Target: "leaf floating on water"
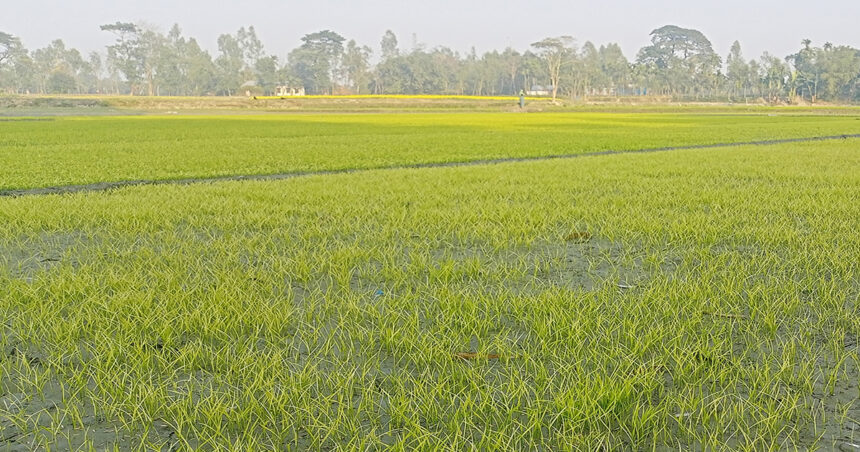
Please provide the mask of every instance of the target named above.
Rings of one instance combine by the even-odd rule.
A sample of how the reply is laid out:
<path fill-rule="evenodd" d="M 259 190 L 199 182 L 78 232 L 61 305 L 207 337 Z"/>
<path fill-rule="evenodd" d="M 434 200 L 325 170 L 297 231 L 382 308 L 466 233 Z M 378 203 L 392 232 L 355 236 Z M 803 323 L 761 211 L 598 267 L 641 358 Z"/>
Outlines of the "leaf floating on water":
<path fill-rule="evenodd" d="M 589 232 L 585 231 L 574 231 L 565 236 L 565 240 L 569 242 L 582 243 L 589 240 L 593 236 Z"/>

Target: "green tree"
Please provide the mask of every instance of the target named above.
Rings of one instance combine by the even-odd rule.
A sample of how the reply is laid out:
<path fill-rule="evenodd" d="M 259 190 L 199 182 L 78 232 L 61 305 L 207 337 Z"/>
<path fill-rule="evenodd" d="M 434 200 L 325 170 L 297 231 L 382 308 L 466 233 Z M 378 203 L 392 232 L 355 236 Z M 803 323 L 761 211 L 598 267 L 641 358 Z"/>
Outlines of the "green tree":
<path fill-rule="evenodd" d="M 164 40 L 157 57 L 156 71 L 158 75 L 159 93 L 163 92 L 173 95 L 199 95 L 209 92 L 213 89 L 215 69 L 210 55 L 201 49 L 194 38 L 187 38 L 183 36 L 178 24 L 175 24 L 168 33 Z"/>
<path fill-rule="evenodd" d="M 546 80 L 550 77 L 547 72 L 547 68 L 542 59 L 537 55 L 530 51 L 526 51 L 523 56 L 520 69 L 522 80 L 522 84 L 526 90 L 528 90 L 535 86 L 541 80 Z"/>
<path fill-rule="evenodd" d="M 350 40 L 347 44 L 343 59 L 344 77 L 355 93 L 360 94 L 370 83 L 370 60 L 371 49 L 367 46 L 359 46 L 354 40 Z"/>
<path fill-rule="evenodd" d="M 259 60 L 266 58 L 263 45 L 257 35 L 254 27 L 250 25 L 247 29 L 242 27 L 237 31 L 236 40 L 241 51 L 244 65 L 243 69 L 248 70 L 256 67 Z"/>
<path fill-rule="evenodd" d="M 437 79 L 438 93 L 445 94 L 464 94 L 464 77 L 462 73 L 463 68 L 463 64 L 457 52 L 447 47 L 437 47 L 431 52 L 430 57 Z"/>
<path fill-rule="evenodd" d="M 156 57 L 156 71 L 158 75 L 158 94 L 178 95 L 187 94 L 186 90 L 187 86 L 183 51 L 186 43 L 178 24 L 174 24 L 168 33 L 164 38 L 162 44 Z"/>
<path fill-rule="evenodd" d="M 694 95 L 699 96 L 714 92 L 719 79 L 720 58 L 714 51 L 711 43 L 699 30 L 687 29 L 672 25 L 667 25 L 651 32 L 651 45 L 641 49 L 637 56 L 637 63 L 643 66 L 653 76 L 648 79 L 658 84 L 664 93 Z"/>
<path fill-rule="evenodd" d="M 837 46 L 827 43 L 819 52 L 819 63 L 821 67 L 822 90 L 821 94 L 826 100 L 848 102 L 854 100 L 860 80 L 860 50 L 847 46 Z"/>
<path fill-rule="evenodd" d="M 764 90 L 761 89 L 762 85 L 759 75 L 761 71 L 761 66 L 759 62 L 751 58 L 747 64 L 748 66 L 747 77 L 745 83 L 745 87 L 746 93 L 757 98 L 760 98 L 764 96 Z"/>
<path fill-rule="evenodd" d="M 391 30 L 387 30 L 383 36 L 381 40 L 381 56 L 383 61 L 391 59 L 397 57 L 399 54 L 398 45 L 398 41 L 396 36 Z"/>
<path fill-rule="evenodd" d="M 88 79 L 87 83 L 90 88 L 90 92 L 98 94 L 103 92 L 102 78 L 104 67 L 101 55 L 97 52 L 91 52 L 88 56 L 87 63 L 89 70 L 88 74 L 86 74 Z"/>
<path fill-rule="evenodd" d="M 186 93 L 196 95 L 207 94 L 216 90 L 216 67 L 210 54 L 202 49 L 193 37 L 187 40 L 182 48 L 183 73 L 185 74 L 186 85 Z"/>
<path fill-rule="evenodd" d="M 281 78 L 277 56 L 264 56 L 266 57 L 261 57 L 256 60 L 254 69 L 257 77 L 257 85 L 267 94 L 273 93 Z"/>
<path fill-rule="evenodd" d="M 61 72 L 54 72 L 48 77 L 47 84 L 47 91 L 51 93 L 64 94 L 71 94 L 76 92 L 77 85 L 75 78 L 68 74 Z"/>
<path fill-rule="evenodd" d="M 507 94 L 514 95 L 518 94 L 520 90 L 523 90 L 527 88 L 524 83 L 519 81 L 522 71 L 523 55 L 508 46 L 500 56 L 504 65 L 505 72 L 507 79 L 505 89 L 502 91 Z"/>
<path fill-rule="evenodd" d="M 132 96 L 144 80 L 145 62 L 145 52 L 141 37 L 142 30 L 132 23 L 117 22 L 113 24 L 102 25 L 100 29 L 116 35 L 116 42 L 108 47 L 108 62 L 120 73 L 124 76 L 129 85 L 129 92 Z"/>
<path fill-rule="evenodd" d="M 811 46 L 812 41 L 808 39 L 804 39 L 801 43 L 803 47 L 799 52 L 788 56 L 786 59 L 794 68 L 792 75 L 792 84 L 791 88 L 794 95 L 803 98 L 808 98 L 814 104 L 818 94 L 818 87 L 821 81 L 821 68 L 818 62 L 819 52 Z"/>
<path fill-rule="evenodd" d="M 308 34 L 301 38 L 304 43 L 298 48 L 293 50 L 288 58 L 292 73 L 303 83 L 307 91 L 316 94 L 332 93 L 334 86 L 339 64 L 344 51 L 343 43 L 346 39 L 331 30 L 324 30 L 319 32 Z"/>
<path fill-rule="evenodd" d="M 734 97 L 739 95 L 746 100 L 750 77 L 751 70 L 749 64 L 744 60 L 739 42 L 735 41 L 732 46 L 726 60 L 726 75 L 730 88 L 730 96 Z"/>
<path fill-rule="evenodd" d="M 0 91 L 7 90 L 13 92 L 17 92 L 22 90 L 26 90 L 34 73 L 32 63 L 25 48 L 23 46 L 18 38 L 10 34 L 0 31 Z"/>
<path fill-rule="evenodd" d="M 483 77 L 486 81 L 484 93 L 491 96 L 510 93 L 509 84 L 509 76 L 508 57 L 504 54 L 494 50 L 484 54 L 481 59 Z"/>
<path fill-rule="evenodd" d="M 463 63 L 462 70 L 463 71 L 462 78 L 465 90 L 465 94 L 474 95 L 480 95 L 484 94 L 485 85 L 487 81 L 487 75 L 484 70 L 484 66 L 482 62 L 477 56 L 475 48 L 473 47 Z"/>
<path fill-rule="evenodd" d="M 241 27 L 235 35 L 225 34 L 220 35 L 218 39 L 219 57 L 214 61 L 217 69 L 217 91 L 230 96 L 243 84 L 250 81 L 258 82 L 260 78 L 272 78 L 270 69 L 271 61 L 262 61 L 268 58 L 265 54 L 263 45 L 257 35 L 253 26 Z M 269 72 L 265 74 L 258 73 L 258 68 Z"/>
<path fill-rule="evenodd" d="M 625 89 L 630 77 L 630 63 L 624 55 L 619 45 L 615 43 L 611 43 L 605 46 L 601 46 L 599 50 L 600 63 L 602 72 L 606 81 L 607 86 L 613 94 Z"/>
<path fill-rule="evenodd" d="M 161 34 L 152 30 L 142 30 L 140 38 L 143 74 L 148 96 L 158 95 L 159 91 L 159 83 L 169 70 L 172 70 L 176 62 L 165 37 Z"/>
<path fill-rule="evenodd" d="M 219 55 L 215 62 L 217 73 L 217 82 L 216 87 L 218 92 L 230 96 L 247 80 L 243 80 L 244 55 L 239 43 L 231 34 L 223 34 L 218 37 L 217 43 L 219 51 Z"/>
<path fill-rule="evenodd" d="M 400 57 L 400 53 L 398 49 L 398 40 L 395 34 L 390 30 L 386 30 L 380 42 L 381 56 L 381 60 L 372 72 L 373 82 L 373 92 L 379 94 L 383 94 L 387 92 L 402 92 L 402 81 L 399 75 L 401 72 L 403 60 L 397 61 Z"/>
<path fill-rule="evenodd" d="M 83 58 L 78 50 L 71 48 L 67 48 L 61 38 L 53 41 L 45 48 L 38 49 L 32 52 L 32 59 L 37 76 L 36 84 L 38 92 L 45 93 L 85 93 L 91 90 L 89 82 L 92 78 L 90 65 Z"/>
<path fill-rule="evenodd" d="M 585 96 L 596 94 L 602 91 L 606 84 L 605 76 L 601 68 L 600 54 L 595 45 L 588 40 L 583 46 L 579 56 L 574 65 L 576 69 L 575 79 L 577 82 L 574 87 L 574 93 L 581 93 Z"/>
<path fill-rule="evenodd" d="M 785 95 L 787 91 L 787 83 L 790 77 L 789 68 L 783 60 L 766 52 L 760 57 L 759 72 L 759 78 L 761 82 L 763 94 L 765 92 L 767 99 L 771 102 L 775 102 L 779 101 L 781 97 Z"/>
<path fill-rule="evenodd" d="M 559 36 L 561 37 L 546 38 L 530 45 L 535 49 L 537 55 L 543 60 L 552 86 L 552 99 L 556 99 L 559 86 L 563 70 L 569 66 L 575 51 L 574 46 L 575 42 L 572 36 Z"/>
<path fill-rule="evenodd" d="M 7 33 L 0 31 L 0 66 L 12 58 L 22 48 L 19 38 Z"/>

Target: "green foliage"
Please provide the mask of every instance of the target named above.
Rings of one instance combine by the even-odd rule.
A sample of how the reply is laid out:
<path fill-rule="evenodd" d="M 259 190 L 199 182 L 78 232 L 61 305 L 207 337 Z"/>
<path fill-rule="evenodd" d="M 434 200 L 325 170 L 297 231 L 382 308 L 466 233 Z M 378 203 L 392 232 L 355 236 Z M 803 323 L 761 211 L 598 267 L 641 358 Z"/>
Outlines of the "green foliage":
<path fill-rule="evenodd" d="M 650 70 L 653 79 L 649 80 L 666 93 L 681 93 L 689 95 L 710 95 L 714 90 L 721 64 L 721 59 L 713 50 L 711 42 L 699 30 L 687 29 L 672 25 L 667 25 L 651 32 L 652 44 L 641 49 L 637 57 L 637 62 Z"/>
<path fill-rule="evenodd" d="M 629 113 L 559 113 L 539 115 L 502 115 L 495 113 L 436 113 L 403 115 L 369 114 L 233 117 L 227 116 L 91 118 L 56 119 L 47 128 L 44 123 L 23 121 L 0 122 L 0 189 L 23 188 L 140 179 L 169 179 L 220 176 L 234 174 L 258 174 L 382 167 L 423 163 L 571 154 L 605 150 L 630 150 L 680 145 L 753 141 L 779 136 L 785 138 L 860 133 L 860 123 L 855 116 L 716 116 L 704 114 L 649 114 L 633 111 Z"/>
<path fill-rule="evenodd" d="M 32 61 L 21 43 L 19 38 L 8 33 L 0 31 L 0 92 L 9 91 L 13 93 L 26 90 L 25 85 L 29 82 L 32 77 L 33 67 Z"/>
<path fill-rule="evenodd" d="M 387 30 L 383 36 L 380 43 L 381 51 L 381 55 L 383 60 L 388 60 L 395 57 L 399 54 L 398 45 L 398 41 L 396 36 L 391 30 Z"/>
<path fill-rule="evenodd" d="M 559 36 L 561 37 L 546 38 L 530 45 L 535 49 L 537 55 L 543 60 L 546 66 L 552 91 L 552 99 L 556 98 L 559 86 L 561 82 L 564 69 L 572 63 L 572 59 L 576 51 L 574 38 L 570 36 Z"/>
<path fill-rule="evenodd" d="M 18 38 L 10 34 L 0 31 L 0 66 L 8 59 L 12 56 L 14 49 L 18 46 L 20 46 L 20 42 Z"/>
<path fill-rule="evenodd" d="M 354 40 L 350 40 L 347 45 L 343 58 L 343 77 L 346 82 L 351 88 L 352 92 L 356 94 L 364 94 L 370 85 L 370 61 L 371 49 L 366 46 L 359 46 Z"/>
<path fill-rule="evenodd" d="M 812 47 L 810 40 L 803 40 L 803 47 L 799 52 L 788 57 L 788 61 L 794 66 L 795 70 L 792 87 L 794 94 L 814 102 L 818 99 L 849 101 L 855 101 L 860 99 L 860 50 L 845 46 L 835 46 L 827 42 L 823 48 Z"/>
<path fill-rule="evenodd" d="M 236 33 L 218 36 L 218 55 L 215 59 L 192 38 L 183 37 L 177 24 L 166 35 L 131 23 L 118 22 L 101 27 L 117 36 L 116 42 L 108 47 L 104 65 L 75 64 L 73 69 L 56 70 L 55 45 L 28 52 L 16 37 L 0 31 L 0 87 L 3 91 L 48 93 L 48 79 L 57 71 L 76 79 L 75 93 L 171 95 L 245 95 L 244 86 L 257 85 L 252 89 L 259 94 L 273 95 L 276 86 L 304 87 L 308 94 L 441 94 L 485 96 L 513 95 L 536 86 L 552 87 L 552 99 L 560 95 L 577 101 L 592 96 L 618 97 L 656 95 L 679 101 L 729 101 L 783 103 L 824 101 L 846 103 L 860 102 L 860 49 L 827 43 L 819 49 L 806 39 L 798 52 L 784 58 L 765 53 L 757 60 L 744 60 L 739 41 L 732 45 L 724 66 L 708 38 L 698 30 L 667 25 L 651 31 L 651 44 L 639 50 L 634 63 L 629 62 L 616 43 L 600 45 L 587 41 L 578 51 L 571 36 L 551 37 L 538 41 L 522 53 L 512 49 L 459 53 L 449 48 L 417 45 L 409 51 L 398 48 L 397 36 L 388 29 L 380 41 L 380 60 L 373 66 L 370 48 L 328 29 L 304 35 L 301 46 L 289 52 L 286 61 L 267 54 L 253 26 L 240 28 Z M 63 51 L 84 61 L 74 48 Z"/>
<path fill-rule="evenodd" d="M 745 61 L 742 54 L 740 43 L 735 40 L 726 61 L 727 70 L 726 75 L 733 98 L 737 96 L 747 99 L 747 93 L 750 88 L 750 83 L 754 81 L 753 76 L 758 76 L 758 73 L 753 72 L 751 64 Z"/>
<path fill-rule="evenodd" d="M 85 60 L 77 50 L 72 48 L 67 48 L 64 42 L 58 39 L 51 42 L 47 47 L 33 50 L 31 63 L 36 76 L 35 85 L 26 86 L 33 91 L 45 94 L 52 93 L 74 94 L 82 92 L 82 85 L 87 81 L 97 77 L 94 66 L 90 62 Z"/>
<path fill-rule="evenodd" d="M 783 60 L 770 54 L 765 52 L 760 59 L 759 72 L 761 91 L 768 100 L 774 101 L 780 99 L 787 92 L 787 88 L 790 78 L 790 69 Z"/>
<path fill-rule="evenodd" d="M 131 86 L 130 92 L 133 94 L 138 86 L 144 79 L 146 52 L 142 38 L 142 30 L 132 23 L 117 22 L 113 24 L 101 25 L 100 30 L 116 34 L 116 43 L 108 47 L 108 59 L 111 65 L 121 72 L 125 79 Z"/>
<path fill-rule="evenodd" d="M 385 171 L 274 181 L 129 188 L 106 193 L 0 199 L 0 395 L 0 429 L 13 448 L 32 449 L 351 450 L 733 450 L 836 449 L 850 442 L 860 410 L 857 403 L 860 269 L 856 257 L 860 252 L 860 158 L 857 140 L 834 142 L 615 156 L 458 168 Z M 637 135 L 644 140 L 670 137 L 686 123 L 667 115 Z M 472 134 L 492 134 L 486 123 L 459 117 Z M 749 121 L 774 137 L 792 129 Z M 364 127 L 350 132 L 386 136 L 396 130 Z M 459 351 L 497 359 L 459 360 Z M 546 123 L 527 123 L 523 127 L 553 129 Z M 193 135 L 173 136 L 192 146 Z M 566 239 L 580 230 L 585 240 Z"/>
<path fill-rule="evenodd" d="M 76 80 L 71 76 L 64 73 L 59 72 L 51 74 L 51 75 L 47 82 L 47 90 L 52 93 L 74 93 L 76 90 Z"/>
<path fill-rule="evenodd" d="M 289 54 L 289 59 L 293 73 L 297 78 L 301 80 L 308 94 L 331 94 L 335 84 L 335 80 L 344 51 L 343 43 L 346 39 L 336 33 L 329 30 L 324 30 L 319 32 L 308 34 L 302 37 L 303 44 Z"/>

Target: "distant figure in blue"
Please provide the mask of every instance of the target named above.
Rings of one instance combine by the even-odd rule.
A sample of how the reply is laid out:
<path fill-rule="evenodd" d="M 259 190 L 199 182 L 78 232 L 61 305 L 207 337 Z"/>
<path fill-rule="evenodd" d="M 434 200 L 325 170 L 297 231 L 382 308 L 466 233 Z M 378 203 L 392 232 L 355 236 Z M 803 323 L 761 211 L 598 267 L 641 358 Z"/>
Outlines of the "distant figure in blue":
<path fill-rule="evenodd" d="M 524 90 L 521 90 L 519 94 L 519 106 L 521 109 L 524 108 L 525 99 L 525 95 Z"/>

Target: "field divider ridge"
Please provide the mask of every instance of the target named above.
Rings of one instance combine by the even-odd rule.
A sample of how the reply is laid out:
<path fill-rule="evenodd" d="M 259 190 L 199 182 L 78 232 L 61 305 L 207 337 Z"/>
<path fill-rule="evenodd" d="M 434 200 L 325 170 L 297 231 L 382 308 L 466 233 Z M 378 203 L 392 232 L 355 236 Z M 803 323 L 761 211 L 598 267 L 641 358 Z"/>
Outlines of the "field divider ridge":
<path fill-rule="evenodd" d="M 837 135 L 765 140 L 688 145 L 628 150 L 607 150 L 579 153 L 560 154 L 524 157 L 509 157 L 448 162 L 433 162 L 387 165 L 372 167 L 303 171 L 263 174 L 253 174 L 171 179 L 131 180 L 72 185 L 0 190 L 0 197 L 18 197 L 104 191 L 119 188 L 146 185 L 185 185 L 231 181 L 252 181 L 279 180 L 312 176 L 345 174 L 383 170 L 416 169 L 493 165 L 498 164 L 612 155 L 652 153 L 682 150 L 708 149 L 747 146 L 762 146 L 780 144 L 860 138 L 860 134 Z"/>

